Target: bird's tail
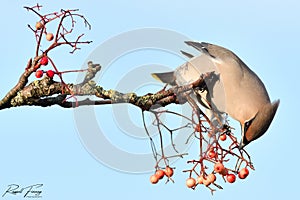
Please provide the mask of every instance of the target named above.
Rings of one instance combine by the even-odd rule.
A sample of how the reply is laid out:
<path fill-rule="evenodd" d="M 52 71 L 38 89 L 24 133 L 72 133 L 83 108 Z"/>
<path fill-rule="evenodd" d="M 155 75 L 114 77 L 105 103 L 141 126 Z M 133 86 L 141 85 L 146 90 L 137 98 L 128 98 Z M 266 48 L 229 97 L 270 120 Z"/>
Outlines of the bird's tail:
<path fill-rule="evenodd" d="M 173 70 L 172 72 L 155 73 L 152 73 L 152 77 L 153 77 L 157 80 L 161 81 L 161 82 L 170 84 L 171 85 L 176 85 L 175 78 Z"/>

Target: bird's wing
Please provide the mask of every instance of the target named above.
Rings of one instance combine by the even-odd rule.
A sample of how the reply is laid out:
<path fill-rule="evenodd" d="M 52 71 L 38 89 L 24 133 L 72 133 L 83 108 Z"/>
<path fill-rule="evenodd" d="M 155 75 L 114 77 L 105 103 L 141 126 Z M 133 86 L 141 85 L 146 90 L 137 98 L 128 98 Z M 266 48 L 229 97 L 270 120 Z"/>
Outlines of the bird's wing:
<path fill-rule="evenodd" d="M 213 58 L 215 58 L 215 56 L 211 55 L 209 52 L 207 46 L 208 48 L 209 43 L 202 42 L 200 43 L 201 42 L 189 41 L 185 41 L 186 44 L 205 54 Z"/>
<path fill-rule="evenodd" d="M 185 56 L 189 58 L 190 59 L 194 57 L 195 56 L 182 50 L 180 52 Z"/>
<path fill-rule="evenodd" d="M 216 76 L 220 74 L 216 66 L 215 59 L 210 55 L 205 46 L 206 43 L 202 43 L 194 42 L 187 41 L 186 43 L 202 52 L 199 56 L 192 57 L 192 55 L 188 53 L 182 53 L 185 55 L 192 58 L 189 61 L 176 68 L 174 72 L 160 73 L 156 73 L 152 74 L 153 77 L 165 83 L 168 83 L 172 85 L 178 85 L 180 86 L 187 85 L 199 79 L 201 75 L 210 72 L 215 72 Z M 213 112 L 224 113 L 225 111 L 225 94 L 223 85 L 219 77 L 217 79 L 211 82 L 206 83 L 207 87 L 206 90 L 201 91 L 201 89 L 195 92 L 197 93 L 192 95 L 200 104 L 206 108 L 213 110 Z M 212 118 L 215 115 L 211 114 Z"/>
<path fill-rule="evenodd" d="M 216 75 L 214 79 L 206 80 L 205 82 L 207 86 L 205 90 L 195 90 L 197 101 L 203 106 L 208 109 L 212 109 L 221 113 L 225 112 L 225 94 L 223 85 L 220 79 L 219 73 L 214 61 L 214 58 L 212 58 L 206 54 L 201 54 L 201 55 L 194 57 L 187 62 L 175 69 L 174 74 L 177 85 L 181 86 L 182 85 L 186 85 L 191 83 L 199 79 L 201 75 L 210 72 L 215 72 Z"/>

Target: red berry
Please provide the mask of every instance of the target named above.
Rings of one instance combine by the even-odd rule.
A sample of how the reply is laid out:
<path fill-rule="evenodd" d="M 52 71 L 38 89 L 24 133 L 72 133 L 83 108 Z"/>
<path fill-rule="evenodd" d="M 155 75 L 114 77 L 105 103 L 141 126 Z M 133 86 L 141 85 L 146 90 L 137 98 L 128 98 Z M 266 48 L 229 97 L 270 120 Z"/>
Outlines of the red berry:
<path fill-rule="evenodd" d="M 35 73 L 36 78 L 41 78 L 42 77 L 44 72 L 41 70 L 37 70 Z"/>
<path fill-rule="evenodd" d="M 53 33 L 47 33 L 46 38 L 48 41 L 52 41 L 54 37 Z"/>
<path fill-rule="evenodd" d="M 233 174 L 228 174 L 226 177 L 227 181 L 230 183 L 234 183 L 236 179 L 236 176 Z"/>
<path fill-rule="evenodd" d="M 193 188 L 196 184 L 196 180 L 193 178 L 191 177 L 186 180 L 186 184 L 188 188 Z"/>
<path fill-rule="evenodd" d="M 160 179 L 162 179 L 164 177 L 165 173 L 163 170 L 157 170 L 155 174 L 155 176 L 156 176 Z"/>
<path fill-rule="evenodd" d="M 48 63 L 48 57 L 47 56 L 43 56 L 40 60 L 41 65 L 45 65 L 45 67 Z"/>
<path fill-rule="evenodd" d="M 153 185 L 154 184 L 158 183 L 159 179 L 156 175 L 151 175 L 150 177 L 150 181 Z"/>
<path fill-rule="evenodd" d="M 221 142 L 222 141 L 225 141 L 227 137 L 226 138 L 226 134 L 222 134 L 220 137 Z"/>
<path fill-rule="evenodd" d="M 216 152 L 212 150 L 210 152 L 209 150 L 208 157 L 211 158 L 215 158 L 216 156 Z"/>
<path fill-rule="evenodd" d="M 53 77 L 55 74 L 56 73 L 52 70 L 48 70 L 46 73 L 49 78 L 53 78 Z"/>
<path fill-rule="evenodd" d="M 174 172 L 173 169 L 167 166 L 165 170 L 165 175 L 169 177 L 171 177 L 172 176 Z"/>
<path fill-rule="evenodd" d="M 217 162 L 214 166 L 214 171 L 217 173 L 222 173 L 225 169 L 224 165 L 223 164 L 218 162 L 218 164 Z"/>
<path fill-rule="evenodd" d="M 238 176 L 240 179 L 245 179 L 249 174 L 249 170 L 246 168 L 244 168 L 240 170 Z"/>

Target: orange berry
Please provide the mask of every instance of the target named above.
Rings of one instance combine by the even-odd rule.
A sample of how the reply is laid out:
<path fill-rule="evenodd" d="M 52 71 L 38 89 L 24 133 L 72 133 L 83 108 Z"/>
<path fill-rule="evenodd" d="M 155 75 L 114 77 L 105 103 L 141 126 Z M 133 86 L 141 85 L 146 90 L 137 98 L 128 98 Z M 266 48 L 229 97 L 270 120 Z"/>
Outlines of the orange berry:
<path fill-rule="evenodd" d="M 208 175 L 207 178 L 211 183 L 215 182 L 216 178 L 215 174 L 212 173 Z"/>
<path fill-rule="evenodd" d="M 249 174 L 249 170 L 246 168 L 244 168 L 240 170 L 238 176 L 240 179 L 245 179 Z"/>
<path fill-rule="evenodd" d="M 151 175 L 150 177 L 150 181 L 153 185 L 154 184 L 158 183 L 159 179 L 156 175 Z"/>
<path fill-rule="evenodd" d="M 219 162 L 215 164 L 214 167 L 214 171 L 217 173 L 222 173 L 222 172 L 225 168 L 223 164 Z"/>
<path fill-rule="evenodd" d="M 230 183 L 234 183 L 236 179 L 236 176 L 233 174 L 228 174 L 226 177 L 227 181 Z"/>
<path fill-rule="evenodd" d="M 205 186 L 209 186 L 211 183 L 210 179 L 207 178 L 209 177 L 205 177 L 205 179 L 203 176 L 203 183 Z"/>
<path fill-rule="evenodd" d="M 156 176 L 160 179 L 162 179 L 164 177 L 165 173 L 163 170 L 157 170 L 155 174 L 155 176 Z"/>
<path fill-rule="evenodd" d="M 216 156 L 216 152 L 213 150 L 212 150 L 208 152 L 208 157 L 211 158 L 215 158 Z"/>
<path fill-rule="evenodd" d="M 174 172 L 173 169 L 167 166 L 165 170 L 165 174 L 167 177 L 171 177 L 172 176 Z"/>
<path fill-rule="evenodd" d="M 227 137 L 226 134 L 222 134 L 220 137 L 221 142 L 222 141 L 225 141 Z"/>
<path fill-rule="evenodd" d="M 35 26 L 37 30 L 41 30 L 43 27 L 44 26 L 42 22 L 38 21 L 38 23 L 37 21 Z"/>
<path fill-rule="evenodd" d="M 46 38 L 48 41 L 52 41 L 54 37 L 53 33 L 47 33 Z"/>
<path fill-rule="evenodd" d="M 191 177 L 187 179 L 186 182 L 186 186 L 189 188 L 191 188 L 195 186 L 196 184 L 196 180 L 193 178 Z"/>
<path fill-rule="evenodd" d="M 198 182 L 198 184 L 203 184 L 203 181 L 204 179 L 202 175 L 200 175 L 197 180 Z"/>

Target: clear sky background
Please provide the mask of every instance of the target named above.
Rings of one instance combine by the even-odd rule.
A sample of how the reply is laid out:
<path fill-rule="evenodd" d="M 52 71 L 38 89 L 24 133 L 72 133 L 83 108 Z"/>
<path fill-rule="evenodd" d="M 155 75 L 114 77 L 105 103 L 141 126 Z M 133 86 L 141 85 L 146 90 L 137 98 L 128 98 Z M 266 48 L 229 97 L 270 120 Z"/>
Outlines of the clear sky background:
<path fill-rule="evenodd" d="M 43 199 L 98 199 L 102 198 L 117 199 L 190 199 L 194 198 L 209 199 L 294 199 L 298 198 L 299 172 L 299 145 L 300 137 L 298 125 L 299 80 L 300 4 L 298 0 L 224 1 L 177 0 L 169 1 L 139 1 L 135 0 L 119 1 L 103 1 L 87 0 L 83 2 L 71 1 L 42 1 L 43 13 L 68 8 L 79 8 L 92 25 L 92 31 L 82 30 L 87 33 L 85 38 L 93 41 L 92 45 L 84 46 L 75 55 L 69 55 L 66 49 L 57 54 L 51 55 L 62 70 L 81 68 L 92 51 L 103 42 L 118 34 L 138 28 L 152 27 L 173 30 L 196 40 L 219 44 L 232 50 L 242 58 L 261 78 L 265 84 L 272 100 L 280 98 L 281 102 L 278 112 L 267 134 L 247 147 L 256 168 L 247 179 L 231 185 L 220 182 L 225 190 L 217 191 L 212 197 L 208 190 L 199 186 L 195 192 L 185 187 L 186 174 L 180 172 L 187 168 L 185 159 L 173 164 L 178 167 L 174 176 L 176 183 L 152 185 L 149 182 L 150 173 L 133 174 L 121 172 L 110 168 L 97 161 L 86 149 L 82 143 L 75 124 L 73 110 L 56 107 L 46 108 L 29 107 L 15 108 L 0 111 L 0 195 L 4 192 L 8 185 L 14 183 L 24 186 L 43 182 Z M 34 25 L 37 17 L 23 9 L 23 5 L 33 5 L 37 2 L 27 0 L 2 2 L 0 23 L 1 29 L 0 35 L 1 41 L 0 50 L 1 56 L 0 91 L 1 98 L 15 85 L 29 58 L 34 56 L 35 41 L 32 33 L 27 27 L 28 23 Z M 115 63 L 102 83 L 105 88 L 114 88 L 114 79 L 123 76 L 122 71 L 127 66 L 135 66 L 147 63 L 161 63 L 174 68 L 183 62 L 179 59 L 168 59 L 156 52 L 147 57 L 147 51 L 143 59 L 130 56 Z M 105 132 L 110 141 L 127 151 L 142 152 L 151 152 L 147 141 L 142 142 L 122 133 L 112 121 L 105 124 L 112 130 Z M 110 119 L 112 115 L 109 106 L 95 108 L 100 116 Z M 71 81 L 75 78 L 68 75 L 67 80 Z M 107 152 L 105 153 L 112 157 L 116 156 Z M 141 63 L 135 60 L 141 59 Z"/>

